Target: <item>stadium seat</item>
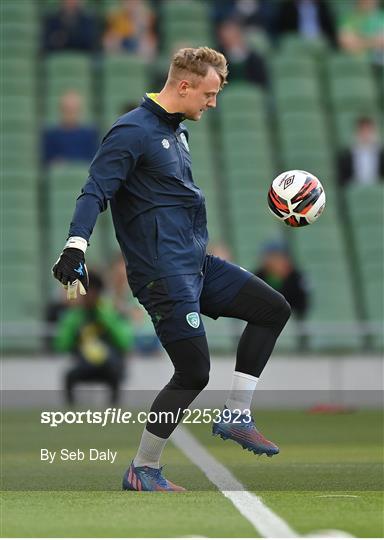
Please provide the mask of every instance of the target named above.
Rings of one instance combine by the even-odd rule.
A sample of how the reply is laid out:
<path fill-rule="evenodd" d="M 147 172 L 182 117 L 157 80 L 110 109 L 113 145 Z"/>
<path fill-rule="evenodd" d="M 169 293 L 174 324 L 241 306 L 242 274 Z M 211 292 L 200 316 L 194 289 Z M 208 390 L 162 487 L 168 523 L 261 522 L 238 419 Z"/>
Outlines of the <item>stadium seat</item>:
<path fill-rule="evenodd" d="M 123 109 L 127 104 L 131 104 L 135 106 L 139 105 L 145 92 L 150 92 L 152 89 L 148 87 L 149 77 L 149 68 L 148 63 L 137 56 L 125 54 L 108 56 L 104 57 L 103 72 L 103 81 L 102 102 L 104 113 L 104 126 L 107 130 L 115 120 L 123 113 Z"/>
<path fill-rule="evenodd" d="M 19 96 L 28 96 L 32 92 L 36 91 L 36 79 L 33 75 L 32 77 L 26 75 L 14 77 L 8 76 L 4 73 L 4 78 L 2 81 L 2 95 Z"/>
<path fill-rule="evenodd" d="M 221 318 L 214 320 L 206 316 L 202 316 L 204 326 L 206 333 L 209 346 L 211 350 L 213 349 L 217 353 L 233 353 L 237 346 L 238 339 L 240 332 L 237 331 L 239 321 L 226 318 Z"/>
<path fill-rule="evenodd" d="M 232 112 L 234 114 L 238 113 L 241 114 L 247 110 L 250 111 L 262 109 L 265 107 L 265 100 L 266 102 L 265 94 L 262 90 L 249 83 L 237 82 L 233 82 L 228 86 L 220 97 L 219 104 L 220 111 L 224 111 L 228 113 Z"/>
<path fill-rule="evenodd" d="M 35 56 L 38 48 L 38 26 L 32 19 L 31 21 L 13 22 L 2 21 L 2 54 L 3 58 L 21 58 L 28 59 L 31 61 L 35 60 Z M 21 35 L 23 39 L 19 39 Z"/>
<path fill-rule="evenodd" d="M 272 52 L 272 48 L 269 37 L 267 35 L 260 27 L 256 30 L 258 31 L 248 32 L 247 31 L 246 40 L 250 49 L 260 54 L 263 58 L 268 59 Z"/>
<path fill-rule="evenodd" d="M 334 15 L 338 23 L 343 20 L 345 16 L 350 14 L 353 10 L 356 4 L 355 0 L 344 0 L 340 2 L 336 2 L 333 0 L 326 0 L 329 8 Z"/>
<path fill-rule="evenodd" d="M 329 46 L 326 40 L 322 38 L 314 39 L 306 39 L 298 35 L 291 33 L 285 36 L 280 40 L 279 49 L 285 53 L 283 54 L 290 54 L 296 57 L 307 57 L 311 56 L 320 60 L 326 57 L 329 51 Z"/>
<path fill-rule="evenodd" d="M 335 110 L 340 111 L 350 110 L 352 111 L 356 109 L 356 108 L 368 110 L 374 113 L 378 108 L 376 91 L 373 80 L 365 77 L 355 76 L 354 77 L 331 79 L 330 83 L 331 95 L 331 101 Z"/>
<path fill-rule="evenodd" d="M 283 169 L 288 170 L 298 169 L 308 171 L 312 173 L 320 179 L 324 185 L 326 189 L 334 186 L 334 180 L 335 176 L 334 171 L 334 166 L 332 158 L 328 152 L 321 149 L 314 148 L 311 150 L 302 151 L 298 148 L 282 154 Z"/>
<path fill-rule="evenodd" d="M 267 115 L 267 101 L 264 93 L 250 84 L 236 83 L 225 89 L 220 99 L 218 110 L 220 119 L 220 143 L 222 151 L 222 159 L 220 163 L 227 195 L 230 237 L 233 242 L 232 248 L 236 262 L 247 268 L 252 267 L 255 263 L 255 255 L 258 245 L 265 240 L 273 238 L 280 226 L 269 214 L 266 203 L 266 197 L 268 186 L 275 173 L 271 152 L 270 126 Z"/>
<path fill-rule="evenodd" d="M 334 54 L 329 56 L 327 65 L 328 75 L 331 80 L 360 77 L 361 78 L 371 78 L 371 67 L 368 61 L 364 58 L 353 55 L 345 54 Z"/>
<path fill-rule="evenodd" d="M 286 233 L 292 246 L 298 267 L 305 273 L 311 285 L 311 306 L 308 321 L 315 330 L 309 341 L 310 347 L 315 350 L 327 349 L 352 349 L 362 346 L 362 340 L 353 330 L 358 322 L 354 299 L 353 288 L 346 250 L 332 191 L 326 190 L 328 200 L 326 208 L 318 223 L 300 230 L 287 228 Z M 349 327 L 345 328 L 347 322 Z"/>
<path fill-rule="evenodd" d="M 2 173 L 4 177 L 6 173 L 11 172 L 22 167 L 33 164 L 35 166 L 37 165 L 38 157 L 38 145 L 35 137 L 28 134 L 26 135 L 12 131 L 7 135 L 2 134 L 0 138 L 0 143 L 2 151 L 2 166 L 3 168 Z M 24 169 L 23 174 L 29 176 L 28 172 Z"/>
<path fill-rule="evenodd" d="M 203 190 L 206 200 L 210 238 L 217 241 L 223 235 L 222 230 L 223 224 L 220 217 L 220 198 L 218 195 L 218 189 L 216 185 L 215 154 L 212 145 L 210 119 L 208 116 L 204 116 L 198 123 L 189 122 L 187 126 L 189 133 L 189 145 L 193 168 L 193 174 L 195 183 Z"/>
<path fill-rule="evenodd" d="M 91 74 L 91 61 L 89 55 L 85 53 L 73 52 L 55 52 L 57 53 L 52 53 L 44 60 L 45 74 L 48 80 L 67 79 L 84 79 L 89 81 Z"/>
<path fill-rule="evenodd" d="M 304 111 L 310 111 L 318 109 L 321 105 L 321 95 L 319 86 L 317 81 L 313 78 L 298 79 L 293 76 L 291 77 L 286 77 L 283 79 L 275 79 L 274 89 L 275 93 L 276 103 L 279 113 L 282 113 L 289 110 Z"/>
<path fill-rule="evenodd" d="M 50 248 L 49 252 L 51 261 L 55 260 L 67 237 L 70 222 L 75 208 L 76 200 L 80 192 L 88 177 L 88 167 L 84 165 L 72 164 L 60 164 L 51 166 L 48 178 L 48 208 L 49 214 L 47 218 L 49 226 L 47 233 L 47 242 Z M 89 251 L 87 253 L 87 259 L 90 265 L 102 265 L 109 255 L 110 251 L 105 239 L 107 235 L 101 222 L 106 220 L 99 219 L 91 238 Z"/>
<path fill-rule="evenodd" d="M 12 0 L 3 0 L 0 4 L 0 8 L 1 20 L 7 23 L 23 23 L 35 22 L 37 18 L 37 4 L 33 2 L 19 2 Z"/>
<path fill-rule="evenodd" d="M 299 129 L 292 129 L 291 127 L 288 129 L 280 129 L 280 136 L 283 152 L 285 154 L 298 153 L 298 152 L 307 154 L 313 152 L 313 149 L 323 154 L 327 154 L 329 150 L 328 134 L 325 130 L 303 131 Z"/>
<path fill-rule="evenodd" d="M 201 2 L 197 2 L 194 0 L 183 0 L 183 2 L 176 2 L 173 0 L 164 0 L 162 8 L 162 14 L 165 19 L 180 22 L 191 21 L 199 23 L 207 18 L 207 7 Z"/>
<path fill-rule="evenodd" d="M 162 30 L 164 38 L 163 48 L 168 55 L 176 48 L 183 46 L 195 46 L 208 45 L 212 44 L 212 37 L 209 22 L 209 16 L 208 7 L 205 3 L 188 0 L 181 2 L 176 2 L 172 0 L 166 0 L 161 7 Z"/>
<path fill-rule="evenodd" d="M 26 118 L 28 123 L 32 118 L 36 121 L 37 105 L 35 100 L 35 96 L 31 91 L 29 95 L 22 96 L 6 95 L 2 95 L 2 115 L 6 118 Z"/>
<path fill-rule="evenodd" d="M 303 132 L 307 135 L 313 132 L 320 132 L 322 137 L 328 133 L 328 127 L 326 123 L 326 118 L 321 108 L 314 111 L 286 111 L 278 117 L 278 121 L 280 132 L 288 133 L 290 132 L 293 137 L 297 135 L 300 136 Z"/>
<path fill-rule="evenodd" d="M 3 77 L 7 77 L 22 78 L 26 77 L 28 78 L 36 76 L 36 63 L 32 62 L 28 59 L 24 58 L 14 58 L 4 57 L 0 59 L 0 69 L 1 67 Z"/>
<path fill-rule="evenodd" d="M 41 340 L 36 331 L 42 319 L 42 303 L 39 289 L 41 281 L 28 272 L 32 271 L 32 267 L 24 266 L 24 272 L 18 276 L 18 281 L 6 279 L 1 268 L 1 279 L 0 292 L 3 304 L 7 309 L 3 310 L 2 325 L 2 349 L 3 353 L 12 352 L 30 352 L 41 349 Z"/>
<path fill-rule="evenodd" d="M 60 97 L 69 90 L 73 90 L 79 93 L 83 99 L 82 107 L 83 113 L 83 121 L 88 122 L 93 118 L 93 98 L 92 65 L 88 54 L 81 53 L 56 53 L 48 56 L 45 60 L 44 66 L 45 70 L 46 91 L 45 98 L 45 119 L 47 123 L 52 124 L 57 123 L 60 115 L 59 108 Z"/>
<path fill-rule="evenodd" d="M 376 324 L 377 328 L 374 338 L 376 346 L 382 346 L 384 342 L 382 330 L 384 289 L 383 290 L 384 276 L 384 238 L 383 234 L 384 228 L 383 216 L 384 192 L 383 186 L 379 184 L 366 186 L 357 184 L 349 187 L 345 194 L 348 204 L 349 225 L 351 237 L 354 244 L 357 260 L 358 270 L 365 304 L 364 309 L 367 320 Z"/>
<path fill-rule="evenodd" d="M 340 148 L 344 148 L 348 147 L 352 144 L 354 139 L 357 120 L 361 117 L 372 117 L 377 118 L 377 114 L 372 114 L 372 111 L 361 108 L 355 108 L 352 110 L 342 111 L 335 109 L 334 114 L 335 131 L 337 146 Z M 378 126 L 380 129 L 380 121 Z"/>
<path fill-rule="evenodd" d="M 2 350 L 34 350 L 40 346 L 40 339 L 28 336 L 28 329 L 37 324 L 41 318 L 41 310 L 42 304 L 41 295 L 39 241 L 39 221 L 37 203 L 37 194 L 32 185 L 26 185 L 23 190 L 20 186 L 9 185 L 10 174 L 6 174 L 7 186 L 3 183 L 2 202 L 2 237 L 4 241 L 1 245 L 0 252 L 1 296 L 3 309 L 2 314 Z M 14 328 L 10 330 L 9 326 L 13 324 Z M 10 332 L 15 336 L 10 338 Z M 21 329 L 20 325 L 26 325 Z"/>
<path fill-rule="evenodd" d="M 282 79 L 296 77 L 299 79 L 312 78 L 316 78 L 316 63 L 309 57 L 300 57 L 298 58 L 289 54 L 280 53 L 274 57 L 271 63 L 274 78 Z"/>

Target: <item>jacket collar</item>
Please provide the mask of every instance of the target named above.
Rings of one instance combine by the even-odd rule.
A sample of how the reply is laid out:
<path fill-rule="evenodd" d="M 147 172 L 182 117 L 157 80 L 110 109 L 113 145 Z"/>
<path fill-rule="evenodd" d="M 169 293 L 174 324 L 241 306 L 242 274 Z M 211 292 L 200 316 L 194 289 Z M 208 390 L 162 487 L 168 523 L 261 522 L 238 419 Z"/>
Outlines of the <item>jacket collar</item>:
<path fill-rule="evenodd" d="M 155 114 L 167 123 L 171 125 L 175 131 L 181 122 L 186 118 L 182 113 L 169 113 L 162 107 L 146 94 L 145 94 L 142 101 L 141 106 L 149 110 Z"/>

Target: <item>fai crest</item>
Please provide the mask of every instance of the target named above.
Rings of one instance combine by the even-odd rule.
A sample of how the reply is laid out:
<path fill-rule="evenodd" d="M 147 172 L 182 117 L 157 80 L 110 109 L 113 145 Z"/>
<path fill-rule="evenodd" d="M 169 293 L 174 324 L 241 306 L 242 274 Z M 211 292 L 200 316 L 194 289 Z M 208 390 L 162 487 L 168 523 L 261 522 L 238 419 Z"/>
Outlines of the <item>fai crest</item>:
<path fill-rule="evenodd" d="M 170 148 L 170 144 L 167 138 L 166 140 L 165 137 L 162 141 L 162 145 L 165 149 L 169 149 Z"/>
<path fill-rule="evenodd" d="M 194 328 L 198 328 L 200 324 L 200 318 L 198 313 L 196 312 L 191 312 L 186 315 L 186 319 L 189 325 Z"/>

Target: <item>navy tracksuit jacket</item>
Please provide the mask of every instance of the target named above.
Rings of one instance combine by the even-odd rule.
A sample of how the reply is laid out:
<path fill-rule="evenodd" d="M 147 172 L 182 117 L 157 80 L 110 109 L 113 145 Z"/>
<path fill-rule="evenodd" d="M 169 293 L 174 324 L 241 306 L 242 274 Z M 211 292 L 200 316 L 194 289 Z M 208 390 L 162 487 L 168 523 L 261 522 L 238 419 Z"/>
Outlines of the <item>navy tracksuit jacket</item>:
<path fill-rule="evenodd" d="M 208 238 L 204 197 L 200 189 L 194 184 L 188 147 L 188 131 L 181 122 L 183 118 L 179 113 L 170 114 L 146 95 L 140 106 L 119 118 L 106 135 L 90 167 L 88 180 L 79 196 L 68 236 L 78 236 L 89 240 L 99 212 L 104 211 L 109 200 L 117 237 L 127 264 L 129 282 L 134 294 L 149 282 L 167 276 L 198 273 L 202 271 Z"/>

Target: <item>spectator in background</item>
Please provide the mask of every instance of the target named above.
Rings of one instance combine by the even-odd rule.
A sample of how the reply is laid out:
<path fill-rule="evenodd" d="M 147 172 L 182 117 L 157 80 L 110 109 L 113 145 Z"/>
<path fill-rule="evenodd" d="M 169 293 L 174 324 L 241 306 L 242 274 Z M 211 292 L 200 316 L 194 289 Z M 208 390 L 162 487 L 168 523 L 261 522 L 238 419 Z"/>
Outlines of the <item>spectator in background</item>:
<path fill-rule="evenodd" d="M 106 28 L 103 38 L 103 44 L 106 51 L 111 52 L 119 52 L 124 51 L 134 53 L 150 59 L 155 55 L 156 51 L 157 41 L 155 31 L 155 18 L 154 14 L 143 0 L 121 0 L 119 8 L 110 12 L 107 17 Z"/>
<path fill-rule="evenodd" d="M 337 47 L 337 35 L 335 22 L 327 4 L 324 0 L 286 0 L 281 2 L 276 22 L 277 26 L 278 35 L 293 33 L 301 35 L 304 38 L 310 40 L 322 37 L 326 38 L 333 47 Z"/>
<path fill-rule="evenodd" d="M 246 43 L 240 24 L 233 20 L 228 20 L 220 24 L 218 31 L 218 35 L 219 47 L 227 59 L 229 64 L 229 81 L 246 81 L 264 88 L 268 87 L 268 76 L 266 64 L 262 57 L 256 52 L 251 50 Z"/>
<path fill-rule="evenodd" d="M 376 126 L 374 120 L 369 117 L 361 117 L 356 121 L 355 142 L 351 147 L 343 150 L 338 157 L 338 176 L 340 185 L 344 186 L 353 182 L 368 185 L 375 183 L 379 180 L 383 181 L 384 177 L 384 148 L 380 143 Z"/>
<path fill-rule="evenodd" d="M 92 15 L 86 12 L 82 5 L 81 0 L 62 0 L 58 10 L 46 16 L 43 28 L 43 47 L 46 52 L 66 50 L 79 51 L 92 51 L 98 47 L 98 24 L 96 18 Z"/>
<path fill-rule="evenodd" d="M 358 55 L 365 55 L 374 66 L 384 66 L 384 10 L 380 9 L 376 0 L 357 0 L 355 7 L 350 13 L 346 15 L 340 26 L 339 33 L 339 40 L 342 47 L 347 52 Z M 383 81 L 381 79 L 381 86 Z"/>
<path fill-rule="evenodd" d="M 129 321 L 121 316 L 112 305 L 108 304 L 102 297 L 104 286 L 103 282 L 99 275 L 93 272 L 89 272 L 90 282 L 87 295 L 83 296 L 77 306 L 68 308 L 59 322 L 55 342 L 55 349 L 59 352 L 71 352 L 75 366 L 69 370 L 65 377 L 65 387 L 67 402 L 72 405 L 74 401 L 74 388 L 78 382 L 90 382 L 97 381 L 106 383 L 111 389 L 111 403 L 116 404 L 118 400 L 121 381 L 124 375 L 124 356 L 132 348 L 133 336 L 132 329 Z"/>
<path fill-rule="evenodd" d="M 81 124 L 82 108 L 82 98 L 77 92 L 70 90 L 63 95 L 60 100 L 60 124 L 46 129 L 43 135 L 43 155 L 44 163 L 48 164 L 55 161 L 88 161 L 92 160 L 97 150 L 99 137 L 96 128 Z"/>
<path fill-rule="evenodd" d="M 298 320 L 303 320 L 307 313 L 309 305 L 309 292 L 304 278 L 302 274 L 294 265 L 286 245 L 282 242 L 274 241 L 266 244 L 262 251 L 262 261 L 260 267 L 255 270 L 254 274 L 283 295 L 290 305 L 293 313 Z"/>
<path fill-rule="evenodd" d="M 268 20 L 273 12 L 275 7 L 275 2 L 271 2 L 270 0 L 211 0 L 211 17 L 215 26 L 229 19 L 233 19 L 240 23 L 243 28 L 250 28 L 261 27 L 265 28 L 268 24 Z"/>

